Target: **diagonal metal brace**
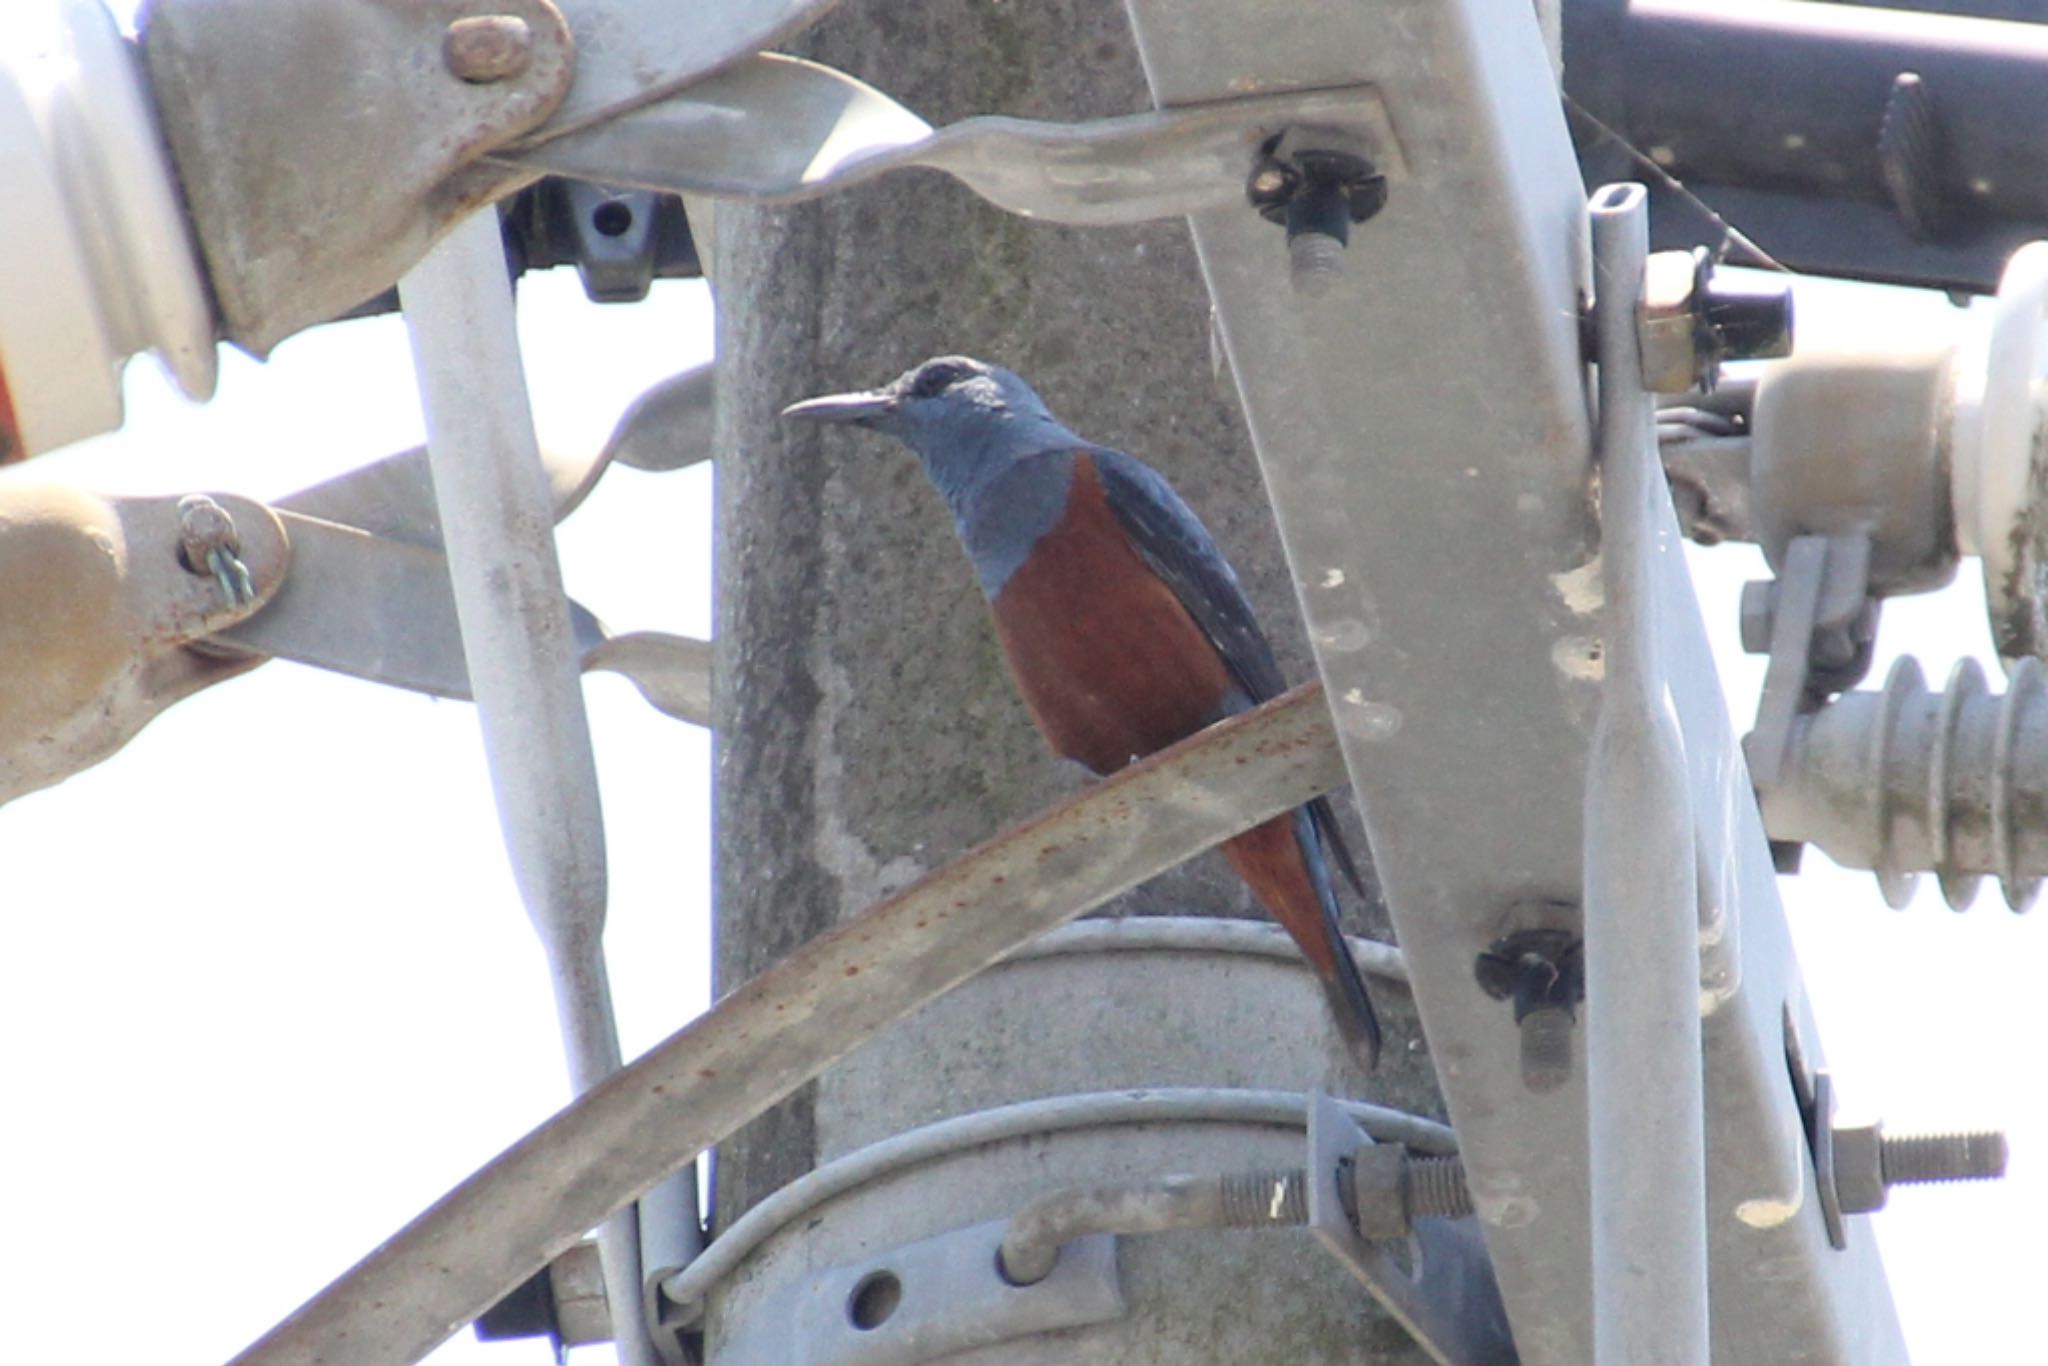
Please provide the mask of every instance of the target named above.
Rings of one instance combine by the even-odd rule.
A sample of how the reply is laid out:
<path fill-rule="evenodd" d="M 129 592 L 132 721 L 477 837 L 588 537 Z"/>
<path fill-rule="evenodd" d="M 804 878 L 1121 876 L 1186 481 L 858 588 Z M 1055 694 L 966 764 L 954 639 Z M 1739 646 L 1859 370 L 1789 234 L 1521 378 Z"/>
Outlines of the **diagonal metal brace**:
<path fill-rule="evenodd" d="M 200 647 L 212 656 L 238 660 L 251 655 L 281 658 L 426 695 L 462 700 L 472 697 L 446 559 L 438 550 L 279 510 L 273 514 L 297 548 L 294 570 L 260 612 L 206 638 Z M 610 636 L 596 617 L 572 599 L 569 611 L 580 670 L 618 673 L 633 682 L 651 706 L 675 718 L 700 725 L 710 724 L 710 643 L 651 631 Z"/>

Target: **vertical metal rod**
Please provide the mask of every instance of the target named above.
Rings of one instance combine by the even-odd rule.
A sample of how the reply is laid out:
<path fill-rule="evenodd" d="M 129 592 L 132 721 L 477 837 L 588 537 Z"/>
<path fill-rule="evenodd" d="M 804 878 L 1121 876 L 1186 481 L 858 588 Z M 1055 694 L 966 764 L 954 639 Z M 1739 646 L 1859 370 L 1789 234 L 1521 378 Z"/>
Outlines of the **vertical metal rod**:
<path fill-rule="evenodd" d="M 1647 251 L 1646 193 L 1638 184 L 1598 190 L 1590 208 L 1595 265 L 1606 626 L 1604 692 L 1592 743 L 1585 798 L 1585 892 L 1589 1114 L 1595 1362 L 1602 1366 L 1707 1366 L 1710 1356 L 1699 952 L 1694 834 L 1682 738 L 1665 675 L 1653 605 L 1655 564 L 1683 552 L 1657 529 L 1653 498 L 1669 498 L 1657 461 L 1653 397 L 1643 387 L 1636 318 Z"/>
<path fill-rule="evenodd" d="M 607 889 L 601 809 L 591 742 L 553 533 L 551 503 L 534 433 L 497 213 L 487 208 L 465 221 L 400 281 L 401 297 L 414 351 L 437 501 L 468 667 L 507 853 L 524 903 L 547 954 L 572 1086 L 579 1095 L 619 1069 L 621 1058 L 602 948 Z M 614 1332 L 626 1366 L 661 1366 L 642 1315 L 637 1210 L 630 1204 L 602 1225 L 598 1238 Z"/>

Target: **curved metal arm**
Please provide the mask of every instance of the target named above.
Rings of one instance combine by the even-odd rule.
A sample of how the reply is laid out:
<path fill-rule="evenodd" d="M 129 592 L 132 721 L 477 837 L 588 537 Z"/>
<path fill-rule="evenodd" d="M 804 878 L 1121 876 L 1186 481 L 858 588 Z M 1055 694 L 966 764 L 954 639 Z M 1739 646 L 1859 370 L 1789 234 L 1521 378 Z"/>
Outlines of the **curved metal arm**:
<path fill-rule="evenodd" d="M 1130 224 L 1242 201 L 1258 143 L 1295 125 L 1345 129 L 1391 182 L 1405 176 L 1405 165 L 1377 89 L 1369 85 L 1258 96 L 1071 125 L 998 117 L 971 118 L 936 131 L 887 95 L 833 68 L 787 56 L 760 54 L 658 103 L 566 137 L 504 150 L 490 159 L 496 164 L 569 177 L 669 191 L 777 200 L 805 199 L 854 185 L 891 170 L 920 166 L 945 171 L 997 206 L 1024 216 L 1078 225 Z"/>

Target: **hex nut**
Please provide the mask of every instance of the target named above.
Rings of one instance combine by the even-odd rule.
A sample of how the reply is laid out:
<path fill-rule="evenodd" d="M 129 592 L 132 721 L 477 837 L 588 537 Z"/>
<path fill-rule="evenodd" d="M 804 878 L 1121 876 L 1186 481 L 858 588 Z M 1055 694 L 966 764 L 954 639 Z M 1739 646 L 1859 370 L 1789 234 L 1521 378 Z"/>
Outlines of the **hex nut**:
<path fill-rule="evenodd" d="M 1840 1207 L 1844 1214 L 1864 1213 L 1880 1209 L 1886 1204 L 1887 1190 L 1883 1172 L 1881 1124 L 1872 1123 L 1858 1126 L 1835 1126 L 1832 1131 L 1835 1160 L 1834 1179 Z"/>
<path fill-rule="evenodd" d="M 1402 1147 L 1392 1142 L 1362 1145 L 1353 1155 L 1354 1210 L 1359 1235 L 1366 1240 L 1400 1239 L 1409 1236 L 1410 1224 L 1406 1195 L 1405 1165 L 1407 1156 Z"/>
<path fill-rule="evenodd" d="M 1682 393 L 1699 385 L 1703 369 L 1709 364 L 1703 343 L 1702 311 L 1705 282 L 1698 260 L 1690 252 L 1670 251 L 1652 253 L 1646 261 L 1638 325 L 1644 387 L 1658 393 Z"/>

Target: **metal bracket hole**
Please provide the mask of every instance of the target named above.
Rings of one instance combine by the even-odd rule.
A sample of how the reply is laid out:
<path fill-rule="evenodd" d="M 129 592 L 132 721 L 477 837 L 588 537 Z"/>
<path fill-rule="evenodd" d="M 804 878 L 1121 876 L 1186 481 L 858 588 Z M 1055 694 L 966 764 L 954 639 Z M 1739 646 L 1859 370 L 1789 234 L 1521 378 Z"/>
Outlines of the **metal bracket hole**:
<path fill-rule="evenodd" d="M 882 1325 L 892 1316 L 900 1304 L 902 1296 L 902 1283 L 893 1271 L 881 1270 L 869 1274 L 858 1282 L 847 1299 L 847 1318 L 855 1329 L 870 1331 Z"/>

